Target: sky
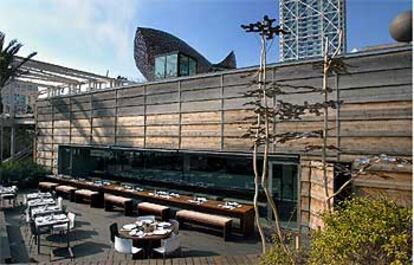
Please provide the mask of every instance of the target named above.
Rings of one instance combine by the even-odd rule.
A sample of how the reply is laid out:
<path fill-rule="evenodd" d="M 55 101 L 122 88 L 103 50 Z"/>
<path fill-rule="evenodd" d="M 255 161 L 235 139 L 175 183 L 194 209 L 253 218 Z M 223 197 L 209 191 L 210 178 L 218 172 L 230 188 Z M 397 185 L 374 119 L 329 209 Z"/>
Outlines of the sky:
<path fill-rule="evenodd" d="M 278 19 L 278 0 L 272 0 L 30 0 L 0 0 L 0 30 L 6 34 L 7 40 L 16 39 L 24 44 L 21 55 L 28 54 L 35 50 L 38 54 L 35 59 L 104 75 L 109 71 L 109 76 L 115 77 L 120 75 L 135 81 L 142 81 L 143 77 L 136 68 L 133 53 L 133 44 L 136 26 L 156 28 L 170 33 L 184 40 L 213 63 L 220 62 L 232 49 L 236 54 L 238 68 L 259 64 L 259 38 L 252 33 L 244 33 L 239 25 L 259 21 L 265 14 Z M 393 18 L 403 11 L 412 9 L 411 0 L 346 0 L 347 46 L 349 51 L 355 48 L 394 42 L 388 32 L 388 27 Z M 278 41 L 275 39 L 268 56 L 268 63 L 278 62 Z"/>

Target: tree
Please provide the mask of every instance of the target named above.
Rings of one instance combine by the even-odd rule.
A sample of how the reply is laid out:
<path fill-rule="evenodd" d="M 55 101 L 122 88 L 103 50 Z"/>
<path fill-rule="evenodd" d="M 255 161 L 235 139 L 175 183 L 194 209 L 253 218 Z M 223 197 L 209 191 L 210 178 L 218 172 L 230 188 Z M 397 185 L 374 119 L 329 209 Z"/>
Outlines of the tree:
<path fill-rule="evenodd" d="M 266 254 L 266 242 L 264 232 L 259 219 L 258 199 L 259 191 L 259 182 L 263 189 L 268 204 L 269 204 L 275 219 L 275 228 L 278 239 L 281 243 L 282 248 L 290 260 L 294 263 L 294 259 L 288 247 L 283 243 L 285 239 L 281 229 L 279 217 L 278 208 L 273 198 L 268 186 L 268 162 L 269 148 L 272 141 L 272 135 L 270 131 L 270 126 L 272 119 L 275 115 L 275 111 L 270 107 L 268 102 L 269 94 L 266 77 L 267 54 L 266 53 L 268 48 L 267 41 L 272 39 L 281 33 L 286 33 L 278 26 L 272 26 L 276 19 L 271 19 L 267 16 L 264 16 L 263 21 L 240 26 L 247 32 L 259 33 L 261 41 L 260 66 L 256 73 L 256 79 L 252 80 L 251 84 L 254 88 L 245 93 L 245 97 L 253 98 L 253 101 L 246 104 L 252 106 L 254 113 L 253 117 L 248 117 L 245 119 L 252 121 L 252 125 L 244 136 L 252 139 L 253 143 L 253 166 L 255 189 L 253 204 L 254 204 L 255 216 L 256 222 L 261 240 L 262 252 Z M 258 153 L 261 146 L 265 147 L 264 148 L 262 166 L 258 165 Z"/>
<path fill-rule="evenodd" d="M 10 41 L 6 46 L 5 43 L 5 34 L 0 31 L 0 163 L 3 159 L 3 119 L 2 115 L 3 111 L 2 96 L 2 92 L 4 88 L 10 81 L 25 73 L 20 68 L 38 53 L 35 52 L 31 53 L 27 57 L 23 58 L 17 58 L 17 55 L 23 45 L 14 39 Z"/>
<path fill-rule="evenodd" d="M 17 58 L 17 55 L 23 45 L 14 39 L 10 41 L 6 46 L 5 44 L 5 34 L 0 31 L 0 114 L 3 110 L 2 105 L 1 90 L 13 79 L 25 73 L 20 68 L 38 53 L 33 52 L 24 58 Z"/>

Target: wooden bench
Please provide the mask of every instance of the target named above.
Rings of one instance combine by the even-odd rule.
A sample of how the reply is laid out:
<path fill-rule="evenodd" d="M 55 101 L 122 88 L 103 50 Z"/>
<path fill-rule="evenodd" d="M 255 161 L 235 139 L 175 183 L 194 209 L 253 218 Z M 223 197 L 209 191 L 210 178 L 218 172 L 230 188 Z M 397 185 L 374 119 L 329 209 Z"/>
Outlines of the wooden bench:
<path fill-rule="evenodd" d="M 39 182 L 38 187 L 41 192 L 50 192 L 54 191 L 54 189 L 58 186 L 60 185 L 58 183 L 50 182 Z"/>
<path fill-rule="evenodd" d="M 66 185 L 59 185 L 61 186 L 57 186 L 55 189 L 57 196 L 62 196 L 62 197 L 70 199 L 70 201 L 74 201 L 75 197 L 74 199 L 74 192 L 78 189 L 72 186 Z"/>
<path fill-rule="evenodd" d="M 176 219 L 182 224 L 186 222 L 190 223 L 194 223 L 200 225 L 204 225 L 211 226 L 217 228 L 221 228 L 223 232 L 223 236 L 225 241 L 227 240 L 231 232 L 232 223 L 232 219 L 226 217 L 209 214 L 194 211 L 186 210 L 181 210 L 176 213 Z"/>
<path fill-rule="evenodd" d="M 9 263 L 11 263 L 12 259 L 11 253 L 8 236 L 6 220 L 5 219 L 5 215 L 3 211 L 1 209 L 0 214 L 0 264 Z"/>
<path fill-rule="evenodd" d="M 89 201 L 91 207 L 97 207 L 101 206 L 100 195 L 99 197 L 99 192 L 86 189 L 79 189 L 74 192 L 74 198 L 75 202 L 78 202 Z"/>
<path fill-rule="evenodd" d="M 138 215 L 152 215 L 159 216 L 164 221 L 168 220 L 170 216 L 170 208 L 166 206 L 158 204 L 147 202 L 142 202 L 137 205 Z"/>
<path fill-rule="evenodd" d="M 132 215 L 133 207 L 133 203 L 132 199 L 120 196 L 109 194 L 104 194 L 104 205 L 105 211 L 107 211 L 112 210 L 114 206 L 120 207 L 124 209 L 124 214 L 127 216 Z"/>

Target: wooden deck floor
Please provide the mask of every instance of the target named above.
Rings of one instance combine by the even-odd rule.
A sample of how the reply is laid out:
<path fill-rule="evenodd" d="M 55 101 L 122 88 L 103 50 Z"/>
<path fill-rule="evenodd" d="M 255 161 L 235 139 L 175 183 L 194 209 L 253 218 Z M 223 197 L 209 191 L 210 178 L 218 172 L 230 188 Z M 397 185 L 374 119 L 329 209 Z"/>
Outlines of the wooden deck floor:
<path fill-rule="evenodd" d="M 75 259 L 71 261 L 66 260 L 62 261 L 36 263 L 42 265 L 50 264 L 63 265 L 69 264 L 84 265 L 107 265 L 111 264 L 128 265 L 196 265 L 257 265 L 259 262 L 259 257 L 257 254 L 253 254 L 238 256 L 220 256 L 198 257 L 172 258 L 168 258 L 164 261 L 160 259 L 130 260 L 130 256 L 126 260 L 124 255 L 111 252 L 106 259 L 100 260 L 93 260 L 95 259 L 88 260 L 82 259 L 80 262 Z"/>

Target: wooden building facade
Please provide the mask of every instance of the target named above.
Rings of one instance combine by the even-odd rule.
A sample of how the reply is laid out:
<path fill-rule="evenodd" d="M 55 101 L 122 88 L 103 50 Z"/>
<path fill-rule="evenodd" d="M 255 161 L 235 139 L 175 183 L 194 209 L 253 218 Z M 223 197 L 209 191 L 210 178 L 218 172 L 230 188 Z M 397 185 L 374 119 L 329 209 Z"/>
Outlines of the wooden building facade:
<path fill-rule="evenodd" d="M 240 138 L 249 125 L 243 118 L 251 112 L 245 104 L 251 99 L 243 97 L 253 76 L 248 77 L 256 68 L 234 70 L 141 84 L 68 96 L 54 97 L 38 100 L 36 112 L 36 162 L 58 172 L 58 146 L 83 146 L 170 150 L 193 150 L 199 152 L 234 153 L 249 154 L 252 140 Z M 328 144 L 336 145 L 341 150 L 329 152 L 329 161 L 334 162 L 350 162 L 359 157 L 383 154 L 411 159 L 412 155 L 412 46 L 407 47 L 346 55 L 344 60 L 348 67 L 348 73 L 330 76 L 329 85 L 334 91 L 329 97 L 343 102 L 338 109 L 330 111 L 329 124 L 334 129 L 330 130 Z M 321 139 L 309 139 L 272 146 L 272 154 L 282 155 L 294 155 L 299 158 L 298 197 L 299 216 L 302 227 L 315 227 L 319 225 L 318 213 L 321 208 L 323 197 L 320 174 L 311 164 L 321 159 L 319 151 L 305 152 L 304 143 L 317 144 Z M 380 167 L 380 171 L 393 177 L 364 176 L 353 183 L 359 193 L 385 192 L 411 202 L 411 167 Z M 295 85 L 309 85 L 322 87 L 321 69 L 315 69 L 316 60 L 272 65 L 267 70 L 269 79 Z M 277 121 L 272 129 L 279 133 L 293 131 L 307 131 L 322 128 L 322 116 L 307 115 L 300 121 Z M 323 94 L 293 88 L 289 93 L 277 98 L 293 103 L 322 102 Z M 334 190 L 335 186 L 333 181 L 330 187 Z"/>

